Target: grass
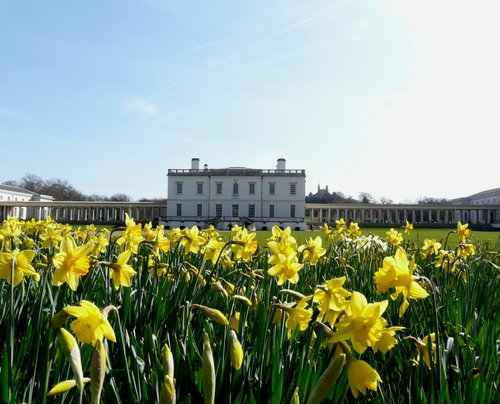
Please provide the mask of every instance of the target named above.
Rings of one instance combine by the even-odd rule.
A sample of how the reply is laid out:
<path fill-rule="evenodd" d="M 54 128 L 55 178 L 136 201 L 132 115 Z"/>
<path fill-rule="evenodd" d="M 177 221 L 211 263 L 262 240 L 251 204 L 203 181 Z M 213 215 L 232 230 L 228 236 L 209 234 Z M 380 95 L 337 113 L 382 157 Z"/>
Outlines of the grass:
<path fill-rule="evenodd" d="M 449 236 L 449 242 L 456 245 L 455 238 L 451 236 L 450 232 L 454 232 L 455 228 L 451 228 L 447 229 L 443 228 L 416 228 L 408 234 L 404 234 L 406 241 L 414 243 L 420 243 L 427 239 L 434 239 L 437 241 L 444 242 Z M 472 231 L 471 241 L 476 244 L 479 243 L 486 243 L 493 245 L 500 240 L 500 231 Z M 310 231 L 294 231 L 293 233 L 295 238 L 300 242 L 302 242 L 311 237 L 314 238 L 318 236 L 322 237 L 324 234 L 322 230 L 314 230 Z M 362 234 L 366 235 L 373 234 L 385 239 L 388 228 L 362 228 Z M 272 235 L 272 231 L 257 231 L 257 236 L 256 237 L 260 244 L 264 244 L 268 238 Z M 227 235 L 231 232 L 220 232 L 223 234 Z"/>

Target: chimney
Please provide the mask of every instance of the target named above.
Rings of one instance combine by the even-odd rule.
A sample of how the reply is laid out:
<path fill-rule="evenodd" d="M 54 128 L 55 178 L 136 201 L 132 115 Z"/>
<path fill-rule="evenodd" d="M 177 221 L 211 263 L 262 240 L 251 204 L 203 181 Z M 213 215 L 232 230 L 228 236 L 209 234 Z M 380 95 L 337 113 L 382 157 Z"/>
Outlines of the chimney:
<path fill-rule="evenodd" d="M 283 158 L 279 158 L 277 161 L 277 170 L 282 171 L 284 171 L 286 168 L 286 160 Z"/>
<path fill-rule="evenodd" d="M 194 170 L 199 170 L 199 166 L 200 162 L 199 158 L 192 158 L 191 161 L 191 169 Z"/>

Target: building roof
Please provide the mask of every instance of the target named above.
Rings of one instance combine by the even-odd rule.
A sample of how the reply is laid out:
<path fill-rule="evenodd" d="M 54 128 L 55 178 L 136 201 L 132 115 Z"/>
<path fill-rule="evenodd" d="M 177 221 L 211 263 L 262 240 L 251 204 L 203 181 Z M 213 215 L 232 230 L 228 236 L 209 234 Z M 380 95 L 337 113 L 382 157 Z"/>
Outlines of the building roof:
<path fill-rule="evenodd" d="M 4 190 L 6 191 L 22 193 L 32 195 L 39 195 L 36 193 L 20 187 L 2 184 L 0 184 L 0 190 Z"/>
<path fill-rule="evenodd" d="M 45 199 L 54 200 L 54 198 L 53 197 L 49 195 L 45 195 L 34 192 L 20 187 L 3 184 L 0 184 L 0 191 L 13 192 L 31 196 L 31 200 L 36 200 Z"/>
<path fill-rule="evenodd" d="M 476 193 L 469 196 L 468 198 L 473 198 L 490 195 L 493 194 L 500 194 L 500 188 L 496 188 L 488 190 L 487 190 Z"/>

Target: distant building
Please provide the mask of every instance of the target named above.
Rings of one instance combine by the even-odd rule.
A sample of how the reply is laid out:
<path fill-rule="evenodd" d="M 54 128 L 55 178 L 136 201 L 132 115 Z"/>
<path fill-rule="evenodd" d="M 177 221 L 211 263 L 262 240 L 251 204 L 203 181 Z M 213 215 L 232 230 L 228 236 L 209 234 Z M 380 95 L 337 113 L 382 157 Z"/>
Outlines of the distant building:
<path fill-rule="evenodd" d="M 500 188 L 496 188 L 477 193 L 467 197 L 458 198 L 452 200 L 452 205 L 495 205 L 500 204 Z"/>
<path fill-rule="evenodd" d="M 0 202 L 18 202 L 31 201 L 50 202 L 55 199 L 51 196 L 40 194 L 15 186 L 5 185 L 0 184 Z M 21 219 L 25 219 L 30 216 L 27 207 L 14 206 L 10 207 L 6 207 L 3 217 L 13 217 Z"/>
<path fill-rule="evenodd" d="M 242 167 L 234 167 L 210 169 L 205 165 L 201 170 L 199 158 L 192 158 L 190 169 L 168 169 L 168 187 L 167 218 L 161 218 L 168 227 L 189 227 L 196 225 L 203 227 L 213 224 L 220 229 L 227 229 L 236 224 L 257 229 L 270 229 L 275 225 L 301 230 L 306 228 L 305 217 L 305 169 L 287 169 L 285 159 L 278 159 L 276 169 L 254 169 Z"/>

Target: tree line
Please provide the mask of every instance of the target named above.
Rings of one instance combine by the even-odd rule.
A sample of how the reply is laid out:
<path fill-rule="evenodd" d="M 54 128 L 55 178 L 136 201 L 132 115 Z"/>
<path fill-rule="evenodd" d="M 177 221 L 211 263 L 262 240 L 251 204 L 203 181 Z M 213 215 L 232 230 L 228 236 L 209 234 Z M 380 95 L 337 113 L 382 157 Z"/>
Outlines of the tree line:
<path fill-rule="evenodd" d="M 326 203 L 330 204 L 339 203 L 376 204 L 393 204 L 394 202 L 389 198 L 383 196 L 378 200 L 373 197 L 370 193 L 362 192 L 359 194 L 358 199 L 355 199 L 351 196 L 347 196 L 340 192 L 330 192 L 327 190 L 323 190 L 314 194 L 310 193 L 306 198 L 306 203 Z M 416 203 L 421 205 L 438 204 L 450 204 L 451 200 L 444 198 L 426 197 L 417 198 Z"/>
<path fill-rule="evenodd" d="M 45 180 L 38 176 L 33 174 L 27 174 L 18 181 L 14 180 L 5 181 L 3 184 L 18 187 L 40 194 L 52 196 L 56 201 L 106 201 L 127 202 L 131 202 L 132 198 L 130 196 L 123 193 L 118 193 L 108 197 L 106 196 L 94 194 L 86 195 L 73 187 L 67 180 L 59 179 L 60 178 Z M 157 200 L 143 198 L 138 201 L 141 202 L 156 202 Z"/>
<path fill-rule="evenodd" d="M 4 185 L 16 186 L 39 194 L 48 195 L 59 201 L 104 201 L 131 202 L 133 198 L 123 193 L 118 193 L 108 197 L 96 194 L 86 195 L 74 188 L 67 180 L 59 179 L 60 178 L 45 180 L 38 176 L 33 174 L 27 174 L 18 181 L 12 180 L 3 182 Z M 305 197 L 306 203 L 336 203 L 391 204 L 394 202 L 390 199 L 382 196 L 378 201 L 369 193 L 365 192 L 361 192 L 357 199 L 345 195 L 341 192 L 329 192 L 327 189 L 315 194 L 310 193 Z M 416 203 L 424 205 L 433 204 L 449 204 L 451 201 L 445 198 L 423 197 L 418 199 Z M 156 199 L 140 198 L 138 202 L 166 202 L 166 199 Z"/>

